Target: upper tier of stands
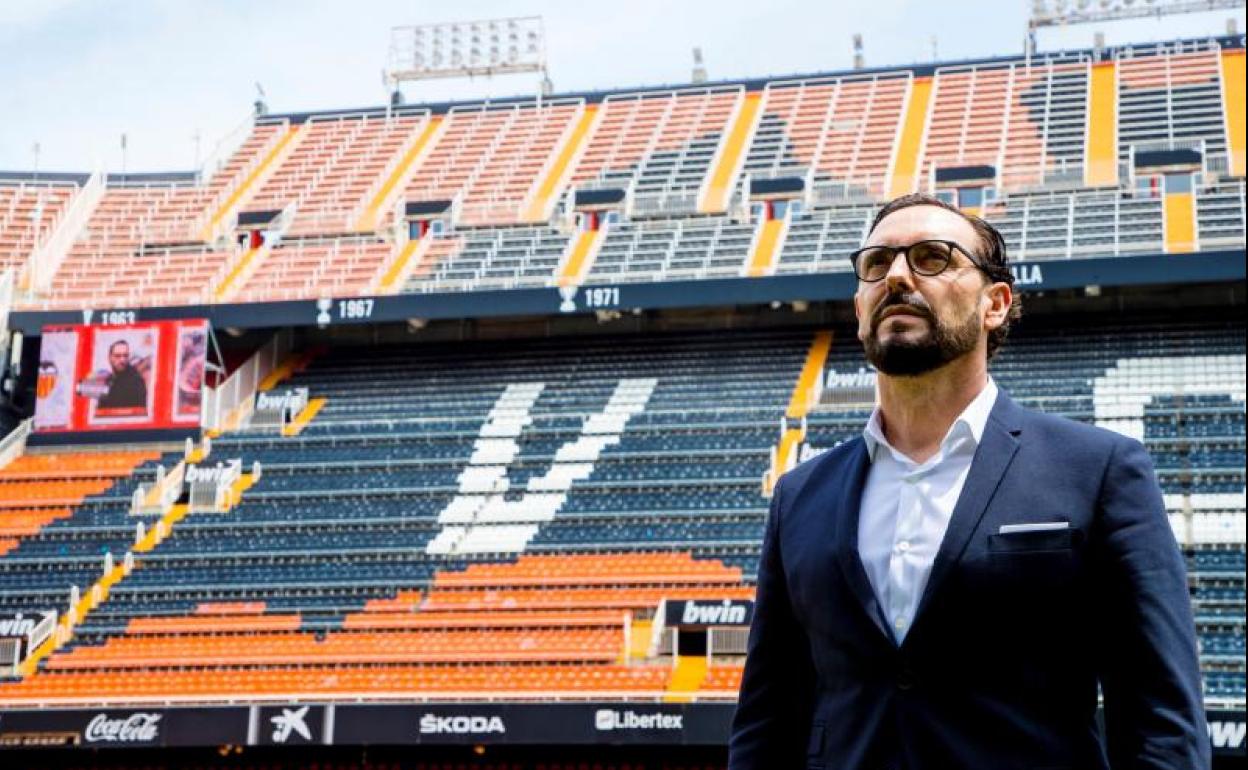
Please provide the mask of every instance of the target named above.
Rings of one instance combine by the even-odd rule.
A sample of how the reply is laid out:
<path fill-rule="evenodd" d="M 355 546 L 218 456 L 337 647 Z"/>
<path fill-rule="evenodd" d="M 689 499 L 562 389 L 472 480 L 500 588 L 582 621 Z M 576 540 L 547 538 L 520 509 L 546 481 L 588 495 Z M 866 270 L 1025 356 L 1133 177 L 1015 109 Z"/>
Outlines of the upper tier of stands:
<path fill-rule="evenodd" d="M 136 565 L 34 676 L 0 686 L 0 703 L 246 697 L 483 696 L 649 697 L 673 687 L 672 667 L 640 660 L 634 639 L 661 598 L 751 597 L 767 503 L 761 482 L 804 363 L 814 348 L 810 329 L 580 338 L 332 349 L 290 380 L 325 401 L 316 418 L 294 437 L 256 430 L 219 437 L 210 457 L 262 463 L 263 473 L 229 514 L 191 513 L 155 549 L 135 554 Z M 1152 315 L 1025 320 L 990 368 L 1000 386 L 1025 406 L 1104 426 L 1143 440 L 1153 459 L 1176 536 L 1186 552 L 1208 699 L 1244 700 L 1244 321 Z M 0 485 L 22 502 L 0 565 L 0 608 L 7 612 L 63 608 L 71 585 L 85 587 L 99 575 L 104 552 L 120 555 L 134 542 L 136 519 L 128 513 L 132 490 L 155 473 L 152 455 L 31 456 L 0 471 Z M 836 329 L 827 362 L 825 400 L 804 418 L 806 454 L 858 435 L 870 409 L 871 391 L 842 385 L 865 365 L 851 328 Z M 740 663 L 720 661 L 700 680 L 703 697 L 732 695 Z M 168 468 L 181 454 L 160 458 Z"/>
<path fill-rule="evenodd" d="M 36 183 L 20 182 L 15 184 L 0 184 L 0 272 L 10 269 L 21 270 L 29 257 L 46 239 L 56 227 L 69 201 L 78 190 L 77 184 Z"/>
<path fill-rule="evenodd" d="M 1203 42 L 1115 50 L 1104 61 L 1077 54 L 831 76 L 730 85 L 454 106 L 440 115 L 418 108 L 259 121 L 227 165 L 202 183 L 111 184 L 85 220 L 59 217 L 78 194 L 74 185 L 0 181 L 0 267 L 28 268 L 32 253 L 51 260 L 52 282 L 18 298 L 18 307 L 136 306 L 317 297 L 348 294 L 558 285 L 568 280 L 629 281 L 845 269 L 841 257 L 858 240 L 852 224 L 866 208 L 902 191 L 938 189 L 940 172 L 988 167 L 983 213 L 1006 229 L 1015 258 L 1039 259 L 1225 249 L 1244 246 L 1243 121 L 1242 52 Z M 777 259 L 751 270 L 762 224 L 747 217 L 743 183 L 803 179 L 802 205 L 778 240 Z M 618 190 L 627 200 L 621 219 L 580 255 L 567 208 L 572 191 Z M 1163 205 L 1172 183 L 1153 184 L 1154 172 L 1135 169 L 1138 153 L 1193 149 L 1201 152 L 1187 209 Z M 252 260 L 230 236 L 235 217 L 262 211 L 286 211 L 274 228 L 286 241 L 314 239 Z M 407 248 L 396 222 L 402 203 L 450 207 L 450 229 L 433 229 L 424 248 Z M 61 260 L 38 249 L 62 225 L 73 243 Z M 1183 227 L 1163 227 L 1164 217 L 1181 215 Z"/>
<path fill-rule="evenodd" d="M 1002 171 L 1002 189 L 1020 189 L 1057 181 L 1082 180 L 1087 114 L 1089 61 L 1084 58 L 1073 61 L 1003 62 L 998 64 L 939 68 L 934 78 L 931 123 L 925 142 L 924 171 L 929 174 L 939 167 L 989 165 Z"/>

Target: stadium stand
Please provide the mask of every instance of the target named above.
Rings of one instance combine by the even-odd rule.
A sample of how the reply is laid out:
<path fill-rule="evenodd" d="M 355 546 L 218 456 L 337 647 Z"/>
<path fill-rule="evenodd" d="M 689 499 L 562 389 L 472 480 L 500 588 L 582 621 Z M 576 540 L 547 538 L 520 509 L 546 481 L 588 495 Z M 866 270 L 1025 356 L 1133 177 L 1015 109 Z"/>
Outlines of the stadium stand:
<path fill-rule="evenodd" d="M 246 210 L 281 210 L 293 205 L 295 214 L 287 232 L 292 236 L 312 234 L 341 234 L 352 230 L 373 180 L 379 176 L 390 159 L 419 136 L 429 118 L 428 112 L 390 118 L 367 115 L 334 115 L 323 118 L 313 117 L 304 123 L 288 154 L 268 179 L 247 201 Z"/>
<path fill-rule="evenodd" d="M 43 305 L 55 307 L 162 305 L 192 304 L 206 300 L 205 286 L 228 256 L 224 250 L 197 242 L 197 235 L 213 206 L 255 168 L 259 159 L 270 150 L 278 128 L 259 125 L 232 157 L 203 187 L 183 182 L 128 184 L 109 187 L 59 268 Z"/>
<path fill-rule="evenodd" d="M 886 178 L 912 77 L 906 71 L 878 75 L 774 82 L 765 87 L 762 119 L 745 163 L 745 170 L 757 179 L 795 176 L 810 179 L 816 205 L 855 195 L 880 196 L 887 187 Z"/>
<path fill-rule="evenodd" d="M 691 88 L 672 92 L 659 91 L 607 95 L 600 106 L 597 126 L 572 174 L 571 183 L 582 189 L 623 189 L 633 191 L 633 210 L 642 213 L 652 212 L 693 213 L 697 211 L 699 192 L 733 112 L 744 102 L 744 89 L 737 87 Z"/>
<path fill-rule="evenodd" d="M 664 666 L 623 668 L 625 611 L 645 614 L 664 597 L 749 598 L 740 568 L 688 556 L 736 552 L 757 539 L 764 502 L 758 491 L 775 419 L 781 414 L 809 341 L 805 334 L 780 333 L 721 340 L 705 335 L 538 346 L 427 350 L 366 351 L 371 380 L 354 375 L 365 359 L 345 350 L 317 360 L 291 380 L 327 400 L 317 418 L 296 438 L 244 433 L 216 440 L 213 453 L 261 461 L 265 473 L 226 520 L 197 514 L 181 522 L 76 630 L 75 642 L 47 661 L 44 671 L 15 686 L 14 698 L 58 699 L 90 691 L 114 669 L 132 669 L 124 679 L 151 677 L 131 693 L 210 698 L 235 685 L 255 691 L 296 684 L 320 696 L 359 687 L 378 649 L 394 650 L 396 670 L 375 681 L 420 682 L 423 690 L 468 691 L 492 684 L 510 690 L 562 681 L 573 691 L 663 690 L 669 671 Z M 127 495 L 115 488 L 95 504 L 78 508 L 64 530 L 27 540 L 15 555 L 55 552 L 78 557 L 89 572 L 104 550 L 125 551 Z M 457 674 L 436 666 L 472 657 L 464 638 L 444 635 L 461 623 L 482 630 L 480 663 L 496 666 L 558 661 L 577 664 L 552 680 L 511 668 L 494 677 L 474 669 Z M 476 554 L 539 551 L 509 566 L 465 565 Z M 314 669 L 330 661 L 342 684 L 327 687 Z M 523 631 L 513 628 L 518 612 L 536 613 Z M 627 556 L 595 555 L 602 547 L 627 549 Z M 238 634 L 225 642 L 212 639 L 231 624 Z M 207 672 L 229 665 L 230 679 L 215 679 Z M 199 674 L 165 675 L 198 662 Z M 653 508 L 660 497 L 669 514 L 656 520 Z M 681 371 L 656 387 L 654 374 Z M 540 621 L 552 626 L 544 635 L 528 627 Z M 649 553 L 655 546 L 685 553 Z"/>
<path fill-rule="evenodd" d="M 70 200 L 77 193 L 78 185 L 70 184 L 26 182 L 0 182 L 0 273 L 9 268 L 21 271 L 25 266 L 25 258 L 41 246 L 55 229 Z"/>
<path fill-rule="evenodd" d="M 426 109 L 313 115 L 292 126 L 286 118 L 260 120 L 227 165 L 205 182 L 111 182 L 46 291 L 18 298 L 18 304 L 37 307 L 136 306 L 306 298 L 368 290 L 432 292 L 561 285 L 579 239 L 566 223 L 571 191 L 621 190 L 628 202 L 569 274 L 592 283 L 825 271 L 828 261 L 809 258 L 811 244 L 839 243 L 862 208 L 885 194 L 941 187 L 942 174 L 988 168 L 984 188 L 961 186 L 955 194 L 1009 231 L 1017 258 L 1046 259 L 1088 254 L 1177 253 L 1243 244 L 1242 128 L 1222 102 L 1236 98 L 1235 51 L 1193 44 L 1116 49 L 1113 59 L 1095 62 L 1083 53 L 935 67 L 931 76 L 910 70 L 765 82 L 760 91 L 728 86 L 607 94 L 599 97 L 453 106 L 434 116 Z M 0 244 L 4 263 L 25 266 L 38 235 L 50 231 L 73 186 L 0 183 Z M 748 183 L 800 178 L 804 191 L 774 238 L 775 254 L 755 254 L 762 226 L 742 217 L 746 201 Z M 239 213 L 287 211 L 279 230 L 286 240 L 318 235 L 317 245 L 240 250 L 225 237 Z M 412 246 L 390 237 L 405 204 L 449 206 L 444 229 Z M 1136 167 L 1148 153 L 1183 150 L 1199 153 L 1190 174 Z M 376 229 L 383 237 L 364 246 L 352 234 Z M 44 200 L 39 226 L 28 218 L 42 195 Z M 320 261 L 311 275 L 300 266 Z"/>
<path fill-rule="evenodd" d="M 405 197 L 409 201 L 458 201 L 464 225 L 519 222 L 527 195 L 542 170 L 576 124 L 586 107 L 583 100 L 547 100 L 540 104 L 526 103 L 501 106 L 486 105 L 451 108 L 445 119 L 441 138 L 407 184 Z"/>
<path fill-rule="evenodd" d="M 1000 188 L 1010 190 L 1082 177 L 1089 61 L 1081 60 L 1070 62 L 1044 60 L 1037 62 L 1013 62 L 938 68 L 933 85 L 932 125 L 927 134 L 924 160 L 928 175 L 943 167 L 990 166 L 1000 171 Z"/>
<path fill-rule="evenodd" d="M 593 692 L 663 691 L 670 668 L 626 661 L 626 624 L 645 621 L 661 598 L 749 598 L 766 501 L 759 486 L 810 337 L 798 331 L 672 335 L 443 347 L 327 351 L 289 381 L 326 400 L 317 417 L 295 438 L 254 431 L 220 437 L 213 454 L 263 463 L 264 475 L 229 515 L 190 515 L 120 582 L 33 678 L 0 686 L 0 700 L 11 703 L 99 697 L 214 699 L 229 691 L 326 696 L 411 686 L 452 696 L 488 689 L 517 694 L 541 687 Z M 1243 624 L 1244 420 L 1243 324 L 1195 320 L 1179 325 L 1141 316 L 1115 326 L 1034 324 L 1016 335 L 994 366 L 994 377 L 1023 404 L 1141 437 L 1152 452 L 1178 537 L 1188 553 L 1208 695 L 1241 701 Z M 107 485 L 142 461 L 139 476 L 151 473 L 153 456 L 84 456 L 99 480 L 74 482 L 77 501 L 45 481 L 47 515 L 61 517 L 36 534 L 26 534 L 4 560 L 6 607 L 34 610 L 96 572 L 103 552 L 124 553 L 134 528 L 127 515 L 129 479 Z M 824 404 L 806 416 L 806 454 L 857 434 L 870 408 Z M 705 673 L 701 697 L 732 697 L 740 664 L 719 658 Z M 857 342 L 843 330 L 829 354 L 828 377 L 862 368 Z M 36 454 L 3 471 L 11 485 L 51 463 Z"/>

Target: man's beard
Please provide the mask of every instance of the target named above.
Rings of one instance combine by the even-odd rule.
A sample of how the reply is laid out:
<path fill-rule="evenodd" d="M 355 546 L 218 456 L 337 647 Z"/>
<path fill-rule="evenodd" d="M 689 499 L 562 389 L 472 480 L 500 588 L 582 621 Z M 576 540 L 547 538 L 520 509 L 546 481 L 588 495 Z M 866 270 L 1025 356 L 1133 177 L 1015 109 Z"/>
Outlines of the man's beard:
<path fill-rule="evenodd" d="M 980 332 L 979 316 L 973 310 L 963 322 L 952 327 L 940 322 L 920 294 L 916 292 L 911 294 L 889 294 L 874 310 L 869 333 L 863 345 L 869 362 L 879 371 L 889 376 L 917 376 L 934 370 L 974 350 L 978 343 Z M 930 330 L 921 338 L 914 341 L 900 341 L 894 338 L 882 342 L 878 335 L 882 312 L 896 306 L 904 307 L 926 321 Z"/>

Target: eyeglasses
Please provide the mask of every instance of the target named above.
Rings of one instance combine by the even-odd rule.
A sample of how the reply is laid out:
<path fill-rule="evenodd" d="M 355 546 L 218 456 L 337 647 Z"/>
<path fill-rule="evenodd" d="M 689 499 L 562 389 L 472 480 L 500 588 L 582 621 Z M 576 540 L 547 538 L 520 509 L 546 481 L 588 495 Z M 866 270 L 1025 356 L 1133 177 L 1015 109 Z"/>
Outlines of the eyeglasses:
<path fill-rule="evenodd" d="M 898 253 L 904 253 L 908 266 L 914 274 L 927 277 L 936 276 L 948 269 L 953 259 L 954 252 L 961 252 L 972 264 L 968 266 L 981 270 L 991 277 L 989 270 L 975 260 L 967 249 L 952 241 L 936 240 L 922 240 L 908 246 L 871 246 L 852 252 L 850 257 L 856 277 L 863 282 L 877 282 L 885 278 L 890 270 Z"/>

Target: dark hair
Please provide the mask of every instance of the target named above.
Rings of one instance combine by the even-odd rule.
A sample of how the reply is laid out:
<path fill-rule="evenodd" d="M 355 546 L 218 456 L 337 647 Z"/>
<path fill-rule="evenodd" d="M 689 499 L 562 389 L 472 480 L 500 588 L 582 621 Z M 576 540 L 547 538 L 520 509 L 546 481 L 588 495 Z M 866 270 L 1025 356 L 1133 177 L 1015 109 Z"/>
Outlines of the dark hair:
<path fill-rule="evenodd" d="M 126 345 L 129 349 L 129 343 L 124 339 L 119 339 L 110 344 L 107 352 L 111 355 L 115 347 L 119 345 Z"/>
<path fill-rule="evenodd" d="M 976 256 L 991 281 L 1007 283 L 1012 289 L 1015 281 L 1013 273 L 1009 270 L 1006 244 L 1003 237 L 996 228 L 978 216 L 971 215 L 936 197 L 917 193 L 902 196 L 889 201 L 875 215 L 867 234 L 873 232 L 884 218 L 900 210 L 915 206 L 933 206 L 953 212 L 969 223 L 978 236 L 982 253 Z M 1013 291 L 1011 305 L 1001 326 L 989 332 L 987 343 L 987 358 L 992 359 L 1007 337 L 1011 323 L 1018 320 L 1022 316 L 1021 296 Z"/>

